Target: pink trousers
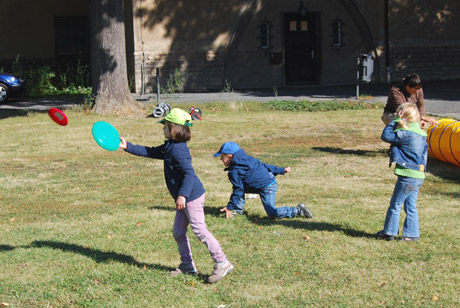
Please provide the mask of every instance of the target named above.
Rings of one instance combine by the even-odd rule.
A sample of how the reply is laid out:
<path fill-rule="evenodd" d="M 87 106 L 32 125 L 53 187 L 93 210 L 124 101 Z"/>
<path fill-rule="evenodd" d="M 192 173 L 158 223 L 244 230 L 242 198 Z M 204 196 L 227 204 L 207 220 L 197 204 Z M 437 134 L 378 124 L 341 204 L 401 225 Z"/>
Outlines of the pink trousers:
<path fill-rule="evenodd" d="M 173 236 L 177 243 L 180 256 L 181 262 L 187 264 L 194 263 L 193 260 L 189 241 L 186 234 L 189 223 L 192 230 L 197 238 L 205 244 L 214 262 L 223 262 L 227 260 L 226 256 L 223 252 L 218 242 L 215 238 L 209 231 L 206 226 L 204 212 L 205 193 L 198 198 L 192 201 L 186 203 L 186 208 L 182 210 L 177 210 L 173 230 Z"/>

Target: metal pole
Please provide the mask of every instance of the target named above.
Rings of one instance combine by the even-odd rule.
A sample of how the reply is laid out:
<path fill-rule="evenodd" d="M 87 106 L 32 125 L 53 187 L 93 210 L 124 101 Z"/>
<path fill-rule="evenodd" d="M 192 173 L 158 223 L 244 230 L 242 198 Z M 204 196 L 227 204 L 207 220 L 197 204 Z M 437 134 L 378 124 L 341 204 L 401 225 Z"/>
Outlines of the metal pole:
<path fill-rule="evenodd" d="M 159 103 L 160 99 L 160 69 L 158 68 L 156 68 L 156 75 L 157 91 L 157 103 Z"/>
<path fill-rule="evenodd" d="M 358 57 L 357 64 L 357 77 L 356 94 L 356 99 L 359 100 L 359 88 L 360 72 L 360 61 L 361 61 L 360 57 Z"/>
<path fill-rule="evenodd" d="M 141 64 L 141 95 L 144 95 L 145 93 L 145 77 L 144 64 Z"/>
<path fill-rule="evenodd" d="M 386 83 L 389 84 L 391 80 L 391 72 L 390 51 L 390 39 L 389 12 L 389 0 L 384 0 L 384 25 L 385 47 L 385 55 L 386 77 Z"/>

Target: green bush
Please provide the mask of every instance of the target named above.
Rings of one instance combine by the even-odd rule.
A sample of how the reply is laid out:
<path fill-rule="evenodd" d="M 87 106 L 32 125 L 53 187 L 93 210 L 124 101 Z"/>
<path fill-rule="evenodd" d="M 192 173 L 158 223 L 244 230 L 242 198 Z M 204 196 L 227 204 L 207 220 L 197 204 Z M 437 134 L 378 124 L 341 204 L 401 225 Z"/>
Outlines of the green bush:
<path fill-rule="evenodd" d="M 379 107 L 381 107 L 374 104 L 360 102 L 346 101 L 295 101 L 279 100 L 276 100 L 265 103 L 269 108 L 280 111 L 302 111 L 315 112 L 322 111 L 345 110 L 356 110 L 369 109 Z"/>
<path fill-rule="evenodd" d="M 173 73 L 170 73 L 167 81 L 166 88 L 161 92 L 168 93 L 183 93 L 184 91 L 185 86 L 189 76 L 186 72 L 176 68 Z"/>
<path fill-rule="evenodd" d="M 74 64 L 62 65 L 44 65 L 27 67 L 19 62 L 19 56 L 17 56 L 11 67 L 12 73 L 25 79 L 26 83 L 25 90 L 27 96 L 44 96 L 51 95 L 74 94 L 91 94 L 91 89 L 90 72 L 89 65 L 83 64 L 79 60 Z"/>

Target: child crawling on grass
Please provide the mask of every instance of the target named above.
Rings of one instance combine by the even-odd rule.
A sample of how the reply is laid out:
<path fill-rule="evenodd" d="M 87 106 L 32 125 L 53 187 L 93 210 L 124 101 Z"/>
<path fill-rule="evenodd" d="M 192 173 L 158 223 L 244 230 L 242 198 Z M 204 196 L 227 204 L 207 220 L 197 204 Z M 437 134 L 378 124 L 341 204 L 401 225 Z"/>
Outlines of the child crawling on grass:
<path fill-rule="evenodd" d="M 121 137 L 120 147 L 129 153 L 140 156 L 164 160 L 164 175 L 168 189 L 176 204 L 176 214 L 173 229 L 173 236 L 177 244 L 181 262 L 178 268 L 170 273 L 171 277 L 181 274 L 195 274 L 196 270 L 188 238 L 186 234 L 189 223 L 197 238 L 205 244 L 211 256 L 215 263 L 212 275 L 208 277 L 208 282 L 213 283 L 217 282 L 233 271 L 234 267 L 227 259 L 218 242 L 208 230 L 206 226 L 204 212 L 205 190 L 200 180 L 195 173 L 191 163 L 190 152 L 186 142 L 191 139 L 190 125 L 192 126 L 190 114 L 181 109 L 173 108 L 160 123 L 164 124 L 164 135 L 167 140 L 162 145 L 155 147 L 149 147 L 131 144 Z"/>
<path fill-rule="evenodd" d="M 234 215 L 242 214 L 244 210 L 245 200 L 245 193 L 253 193 L 259 195 L 265 210 L 269 217 L 274 218 L 291 218 L 302 215 L 306 218 L 313 218 L 312 212 L 303 203 L 299 203 L 296 207 L 280 207 L 276 208 L 275 204 L 278 187 L 275 177 L 277 175 L 291 172 L 291 167 L 284 168 L 264 163 L 253 157 L 246 154 L 244 150 L 240 148 L 238 144 L 234 142 L 227 142 L 223 144 L 218 152 L 214 154 L 214 158 L 220 156 L 222 161 L 228 172 L 228 177 L 233 186 L 233 191 L 229 202 L 226 207 L 222 208 L 220 212 L 225 212 L 226 218 L 230 218 Z"/>

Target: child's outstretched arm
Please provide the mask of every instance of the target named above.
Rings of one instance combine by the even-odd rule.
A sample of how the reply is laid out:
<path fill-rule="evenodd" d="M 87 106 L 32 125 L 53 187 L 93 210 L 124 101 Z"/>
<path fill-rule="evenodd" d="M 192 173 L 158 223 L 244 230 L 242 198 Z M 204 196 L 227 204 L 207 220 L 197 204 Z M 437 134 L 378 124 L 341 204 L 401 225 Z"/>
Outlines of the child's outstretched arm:
<path fill-rule="evenodd" d="M 285 168 L 285 173 L 290 173 L 292 169 L 291 168 L 290 166 Z"/>
<path fill-rule="evenodd" d="M 267 163 L 263 163 L 263 166 L 265 166 L 269 172 L 273 173 L 273 175 L 278 176 L 276 175 L 282 174 L 282 175 L 286 172 L 286 168 L 268 164 Z"/>
<path fill-rule="evenodd" d="M 159 146 L 155 147 L 150 147 L 132 144 L 122 137 L 120 137 L 120 143 L 119 148 L 120 148 L 131 154 L 139 156 L 148 157 L 156 159 L 164 159 L 164 145 Z"/>

